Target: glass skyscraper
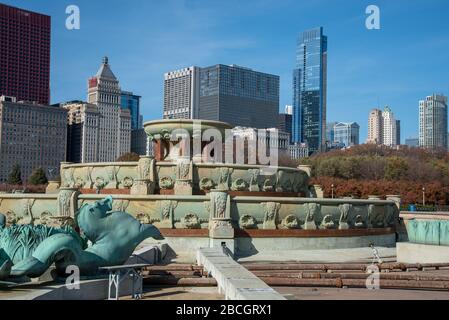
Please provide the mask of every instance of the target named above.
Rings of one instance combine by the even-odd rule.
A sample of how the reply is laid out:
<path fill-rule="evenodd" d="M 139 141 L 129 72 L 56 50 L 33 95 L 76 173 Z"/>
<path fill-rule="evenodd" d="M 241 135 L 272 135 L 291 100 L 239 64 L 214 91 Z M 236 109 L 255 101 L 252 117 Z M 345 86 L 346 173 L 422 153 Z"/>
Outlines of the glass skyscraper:
<path fill-rule="evenodd" d="M 307 143 L 311 153 L 322 150 L 325 146 L 326 138 L 326 93 L 327 89 L 326 85 L 327 81 L 327 38 L 323 33 L 323 27 L 311 29 L 300 34 L 298 40 L 296 56 L 296 67 L 293 73 L 293 143 Z"/>
<path fill-rule="evenodd" d="M 135 95 L 131 92 L 123 91 L 121 93 L 121 105 L 122 109 L 126 109 L 130 111 L 131 115 L 131 129 L 134 130 L 141 129 L 142 125 L 140 117 L 140 100 L 141 96 Z"/>

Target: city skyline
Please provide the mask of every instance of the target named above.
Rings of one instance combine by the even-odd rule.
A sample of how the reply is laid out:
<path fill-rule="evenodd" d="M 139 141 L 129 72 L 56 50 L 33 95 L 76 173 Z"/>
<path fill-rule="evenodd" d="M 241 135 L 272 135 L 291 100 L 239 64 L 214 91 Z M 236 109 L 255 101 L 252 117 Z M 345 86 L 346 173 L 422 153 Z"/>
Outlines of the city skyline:
<path fill-rule="evenodd" d="M 418 136 L 418 101 L 433 92 L 448 95 L 449 81 L 444 76 L 448 68 L 446 51 L 449 45 L 443 13 L 448 4 L 443 1 L 431 1 L 415 6 L 404 1 L 376 1 L 381 11 L 381 30 L 366 30 L 365 25 L 367 1 L 352 2 L 343 8 L 329 1 L 301 4 L 290 1 L 275 3 L 270 1 L 245 3 L 228 18 L 225 13 L 232 3 L 208 3 L 200 1 L 169 1 L 163 5 L 138 1 L 124 13 L 111 3 L 108 15 L 102 15 L 104 4 L 76 1 L 81 11 L 81 29 L 72 31 L 65 29 L 65 3 L 56 3 L 44 0 L 37 2 L 16 0 L 3 3 L 52 16 L 52 64 L 51 83 L 52 103 L 84 98 L 85 80 L 102 56 L 107 55 L 112 59 L 115 72 L 127 88 L 142 95 L 142 113 L 145 120 L 159 119 L 163 104 L 163 73 L 189 65 L 237 64 L 281 76 L 280 107 L 292 103 L 291 70 L 293 66 L 297 36 L 301 32 L 317 26 L 323 26 L 329 39 L 328 84 L 328 121 L 354 121 L 361 124 L 360 138 L 363 142 L 367 135 L 366 116 L 372 108 L 390 105 L 401 121 L 403 139 Z M 91 50 L 94 40 L 90 35 L 94 27 L 102 36 L 102 44 L 98 50 Z M 159 16 L 168 15 L 177 18 L 167 27 Z M 117 46 L 117 39 L 125 39 L 133 46 Z M 116 26 L 117 19 L 128 21 L 126 29 Z M 136 27 L 143 32 L 130 33 Z M 426 50 L 413 50 L 424 45 Z"/>

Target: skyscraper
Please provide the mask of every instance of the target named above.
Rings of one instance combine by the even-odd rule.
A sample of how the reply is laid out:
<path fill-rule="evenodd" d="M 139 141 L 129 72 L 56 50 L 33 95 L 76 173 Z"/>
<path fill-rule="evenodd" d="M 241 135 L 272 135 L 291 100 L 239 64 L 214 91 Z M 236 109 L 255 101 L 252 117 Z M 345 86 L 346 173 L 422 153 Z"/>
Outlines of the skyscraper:
<path fill-rule="evenodd" d="M 70 101 L 60 106 L 68 111 L 68 122 L 67 145 L 67 161 L 77 163 L 86 163 L 98 161 L 99 139 L 99 129 L 101 116 L 96 105 L 90 104 L 80 101 Z"/>
<path fill-rule="evenodd" d="M 374 144 L 382 144 L 383 142 L 383 126 L 382 111 L 378 109 L 374 109 L 370 111 L 368 122 L 368 136 L 367 143 Z"/>
<path fill-rule="evenodd" d="M 397 146 L 400 142 L 398 140 L 398 133 L 400 137 L 400 121 L 395 119 L 394 114 L 390 107 L 386 106 L 383 111 L 376 109 L 371 110 L 369 115 L 368 126 L 368 136 L 367 143 L 382 145 L 393 147 Z"/>
<path fill-rule="evenodd" d="M 323 150 L 326 140 L 326 106 L 327 84 L 327 38 L 323 33 L 323 28 L 321 27 L 302 32 L 298 39 L 296 57 L 296 67 L 293 73 L 293 142 L 298 143 L 307 143 L 311 152 Z"/>
<path fill-rule="evenodd" d="M 334 138 L 335 134 L 334 127 L 338 122 L 329 122 L 331 123 L 327 123 L 326 128 L 326 141 L 330 143 L 332 143 L 334 142 Z"/>
<path fill-rule="evenodd" d="M 96 105 L 100 114 L 98 148 L 98 157 L 96 161 L 101 162 L 115 161 L 119 157 L 124 154 L 130 152 L 131 148 L 131 115 L 129 110 L 121 108 L 121 92 L 119 82 L 110 68 L 109 62 L 106 56 L 97 74 L 89 79 L 88 84 L 88 103 Z"/>
<path fill-rule="evenodd" d="M 447 104 L 448 100 L 447 96 L 434 94 L 429 96 L 424 100 L 419 101 L 419 146 L 427 148 L 447 148 L 448 144 L 448 140 L 447 136 L 448 130 L 448 106 Z"/>
<path fill-rule="evenodd" d="M 199 117 L 201 119 L 214 120 L 228 122 L 234 126 L 238 126 L 258 128 L 262 129 L 276 127 L 279 113 L 279 76 L 260 72 L 244 67 L 233 65 L 219 65 L 201 68 L 200 75 L 200 90 Z"/>
<path fill-rule="evenodd" d="M 122 109 L 126 109 L 130 111 L 131 115 L 131 128 L 132 130 L 136 130 L 141 128 L 140 111 L 140 100 L 141 96 L 133 94 L 133 92 L 123 91 L 121 91 L 121 105 Z"/>
<path fill-rule="evenodd" d="M 359 132 L 360 126 L 356 122 L 346 123 L 340 122 L 334 125 L 334 141 L 332 142 L 344 144 L 344 146 L 348 147 L 360 144 L 359 143 Z"/>
<path fill-rule="evenodd" d="M 31 174 L 33 170 L 39 168 L 55 170 L 55 174 L 57 174 L 60 162 L 65 161 L 66 155 L 67 111 L 59 107 L 22 102 L 17 102 L 15 98 L 0 96 L 0 182 L 6 182 L 9 174 L 13 166 L 17 164 L 21 167 L 22 179 L 27 179 Z"/>
<path fill-rule="evenodd" d="M 200 68 L 193 66 L 191 67 L 166 73 L 164 76 L 164 100 L 163 119 L 190 119 L 197 118 L 199 106 L 199 72 Z"/>
<path fill-rule="evenodd" d="M 292 137 L 291 139 L 292 133 L 292 114 L 282 113 L 278 115 L 278 125 L 277 127 L 280 131 L 288 133 L 290 135 L 289 142 L 290 144 L 292 141 Z"/>
<path fill-rule="evenodd" d="M 397 138 L 397 122 L 391 109 L 387 106 L 382 113 L 383 129 L 383 143 L 381 144 L 388 146 L 393 147 L 398 145 Z"/>
<path fill-rule="evenodd" d="M 17 97 L 17 101 L 29 101 L 38 102 L 39 104 L 48 105 L 50 98 L 50 45 L 51 19 L 49 16 L 5 5 L 0 3 L 0 95 Z"/>
<path fill-rule="evenodd" d="M 171 72 L 165 74 L 164 93 L 164 118 L 186 118 L 212 120 L 227 122 L 235 126 L 259 128 L 271 128 L 277 126 L 279 111 L 279 76 L 255 71 L 251 69 L 234 65 L 224 65 L 220 64 L 204 68 L 193 67 Z"/>

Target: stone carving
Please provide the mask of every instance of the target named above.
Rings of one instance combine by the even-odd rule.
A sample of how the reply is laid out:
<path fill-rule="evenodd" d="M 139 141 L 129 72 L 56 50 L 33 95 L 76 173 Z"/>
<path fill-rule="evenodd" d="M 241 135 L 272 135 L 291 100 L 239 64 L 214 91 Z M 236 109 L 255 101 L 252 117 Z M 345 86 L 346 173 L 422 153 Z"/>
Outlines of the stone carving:
<path fill-rule="evenodd" d="M 52 219 L 52 215 L 50 212 L 46 211 L 42 212 L 39 218 L 35 220 L 36 224 L 43 225 L 51 226 L 53 227 L 55 226 L 51 224 L 55 221 Z"/>
<path fill-rule="evenodd" d="M 256 229 L 257 227 L 257 221 L 253 216 L 249 215 L 244 215 L 240 218 L 239 223 L 240 227 L 244 229 Z"/>
<path fill-rule="evenodd" d="M 174 211 L 178 204 L 178 202 L 176 201 L 166 200 L 161 202 L 161 216 L 160 227 L 167 228 L 174 228 Z"/>
<path fill-rule="evenodd" d="M 286 173 L 283 173 L 281 181 L 281 188 L 283 192 L 293 192 L 293 184 L 291 180 L 291 175 Z"/>
<path fill-rule="evenodd" d="M 339 205 L 340 215 L 338 230 L 345 230 L 349 229 L 349 227 L 348 220 L 353 208 L 351 204 L 341 204 L 343 205 Z"/>
<path fill-rule="evenodd" d="M 108 180 L 108 182 L 106 186 L 104 187 L 107 189 L 115 189 L 118 187 L 117 178 L 117 174 L 119 170 L 119 167 L 113 166 L 109 166 L 107 167 L 106 168 L 106 172 Z"/>
<path fill-rule="evenodd" d="M 191 161 L 183 159 L 178 159 L 176 168 L 177 172 L 176 175 L 178 180 L 191 180 L 191 168 L 192 164 Z"/>
<path fill-rule="evenodd" d="M 210 195 L 210 206 L 211 216 L 210 214 L 211 219 L 230 219 L 230 213 L 228 203 L 228 196 L 227 192 L 221 192 L 217 191 L 217 192 L 214 191 L 209 193 Z"/>
<path fill-rule="evenodd" d="M 370 204 L 368 207 L 368 224 L 369 228 L 380 228 L 384 226 L 384 217 L 383 213 L 378 210 L 376 210 L 376 206 L 374 204 Z"/>
<path fill-rule="evenodd" d="M 86 182 L 84 186 L 84 188 L 90 189 L 92 188 L 94 183 L 92 177 L 92 173 L 94 169 L 93 167 L 89 167 L 87 168 L 86 177 Z"/>
<path fill-rule="evenodd" d="M 78 190 L 74 188 L 61 188 L 58 194 L 58 216 L 73 217 L 78 208 L 77 204 L 78 204 L 77 198 L 79 194 Z"/>
<path fill-rule="evenodd" d="M 179 158 L 176 162 L 176 168 L 175 166 L 176 174 L 176 182 L 174 187 L 176 195 L 192 195 L 192 182 L 193 164 L 189 159 Z"/>
<path fill-rule="evenodd" d="M 335 224 L 333 220 L 331 215 L 326 215 L 323 219 L 320 226 L 321 229 L 330 229 L 334 228 Z"/>
<path fill-rule="evenodd" d="M 208 191 L 214 188 L 215 187 L 215 183 L 210 179 L 205 177 L 201 179 L 199 183 L 200 190 L 207 191 Z"/>
<path fill-rule="evenodd" d="M 249 191 L 253 192 L 257 192 L 260 191 L 258 179 L 259 179 L 260 171 L 260 169 L 251 169 L 247 171 L 250 175 L 250 182 Z"/>
<path fill-rule="evenodd" d="M 201 228 L 201 224 L 199 219 L 198 216 L 192 213 L 187 213 L 189 214 L 186 214 L 182 221 L 184 227 L 188 229 L 197 229 Z"/>
<path fill-rule="evenodd" d="M 8 226 L 17 224 L 19 222 L 20 218 L 18 218 L 14 211 L 8 210 L 5 215 L 6 215 L 6 225 Z"/>
<path fill-rule="evenodd" d="M 242 179 L 235 179 L 237 180 L 233 181 L 231 189 L 233 191 L 246 191 L 248 188 L 248 184 Z"/>
<path fill-rule="evenodd" d="M 299 227 L 299 223 L 298 219 L 295 215 L 291 214 L 293 215 L 288 215 L 283 221 L 282 223 L 285 228 L 290 229 L 298 229 Z"/>
<path fill-rule="evenodd" d="M 384 226 L 389 227 L 393 226 L 395 223 L 395 207 L 394 207 L 390 205 L 385 205 L 385 212 L 383 224 Z"/>
<path fill-rule="evenodd" d="M 233 172 L 234 169 L 224 167 L 219 169 L 218 189 L 223 190 L 229 190 L 230 185 L 231 181 L 231 176 Z"/>
<path fill-rule="evenodd" d="M 154 179 L 154 172 L 155 162 L 154 158 L 145 156 L 142 156 L 139 161 L 138 166 L 138 168 L 139 178 L 143 180 L 153 181 Z"/>
<path fill-rule="evenodd" d="M 141 223 L 146 224 L 150 223 L 150 217 L 147 213 L 141 212 L 140 212 L 136 215 L 136 219 L 141 222 Z"/>
<path fill-rule="evenodd" d="M 280 203 L 270 202 L 266 202 L 268 203 L 261 203 L 264 208 L 265 216 L 264 214 L 264 219 L 263 228 L 266 229 L 277 229 L 277 226 L 278 216 L 281 205 Z"/>
<path fill-rule="evenodd" d="M 104 178 L 100 177 L 97 177 L 95 180 L 94 187 L 98 190 L 100 190 L 104 188 L 106 184 Z"/>
<path fill-rule="evenodd" d="M 159 182 L 159 185 L 161 189 L 173 189 L 174 187 L 174 183 L 172 178 L 167 176 L 163 177 L 162 177 Z"/>
<path fill-rule="evenodd" d="M 29 225 L 5 227 L 4 223 L 0 227 L 0 243 L 4 253 L 0 258 L 0 281 L 10 276 L 19 277 L 25 276 L 32 277 L 39 277 L 54 263 L 58 275 L 64 276 L 68 265 L 78 265 L 81 275 L 92 275 L 97 273 L 99 267 L 121 265 L 126 261 L 135 249 L 137 245 L 147 238 L 152 237 L 156 239 L 162 239 L 160 232 L 153 225 L 143 225 L 126 212 L 114 212 L 108 213 L 112 208 L 112 197 L 107 198 L 92 205 L 84 205 L 77 216 L 77 222 L 85 237 L 81 238 L 72 228 L 57 229 L 42 225 L 36 226 Z M 87 247 L 87 239 L 91 242 L 93 246 Z"/>
<path fill-rule="evenodd" d="M 80 177 L 76 177 L 74 185 L 74 187 L 78 189 L 83 188 L 83 187 L 85 184 L 84 180 Z"/>
<path fill-rule="evenodd" d="M 361 215 L 357 215 L 354 220 L 354 227 L 357 228 L 363 228 L 365 227 L 365 223 L 363 217 Z"/>
<path fill-rule="evenodd" d="M 124 177 L 122 181 L 121 182 L 121 186 L 127 189 L 129 189 L 133 186 L 134 182 L 133 178 L 129 177 Z"/>
<path fill-rule="evenodd" d="M 274 190 L 274 186 L 271 180 L 272 179 L 265 179 L 262 190 L 265 192 L 273 192 Z"/>
<path fill-rule="evenodd" d="M 21 211 L 20 216 L 15 223 L 20 224 L 33 224 L 34 222 L 34 218 L 32 212 L 32 206 L 34 205 L 35 199 L 22 199 L 21 202 Z"/>
<path fill-rule="evenodd" d="M 234 230 L 231 223 L 230 208 L 230 197 L 226 191 L 215 190 L 211 190 L 209 194 L 210 199 L 209 210 L 209 234 L 210 238 L 217 239 L 230 239 L 234 237 Z"/>
<path fill-rule="evenodd" d="M 152 189 L 150 188 L 150 184 L 152 184 L 152 183 L 146 180 L 138 179 L 136 179 L 132 185 L 131 187 L 130 194 L 133 195 L 144 195 L 153 194 L 154 192 L 154 188 Z"/>
<path fill-rule="evenodd" d="M 74 168 L 65 168 L 63 171 L 63 178 L 64 176 L 62 187 L 73 187 L 75 183 L 74 178 Z"/>
<path fill-rule="evenodd" d="M 318 219 L 321 214 L 321 205 L 316 203 L 307 203 L 305 204 L 304 204 L 306 215 L 305 221 L 303 227 L 303 229 L 308 230 L 317 230 L 316 219 Z"/>
<path fill-rule="evenodd" d="M 126 211 L 127 207 L 128 208 L 130 200 L 114 200 L 112 208 L 112 211 Z"/>

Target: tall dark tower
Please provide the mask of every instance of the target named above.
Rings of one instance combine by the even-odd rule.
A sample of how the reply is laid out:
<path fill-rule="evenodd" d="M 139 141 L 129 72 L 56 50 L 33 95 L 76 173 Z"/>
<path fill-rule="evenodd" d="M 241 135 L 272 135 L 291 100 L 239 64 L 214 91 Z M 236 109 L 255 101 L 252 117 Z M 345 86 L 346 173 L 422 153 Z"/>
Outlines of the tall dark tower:
<path fill-rule="evenodd" d="M 293 143 L 307 143 L 311 153 L 322 150 L 325 146 L 326 138 L 326 112 L 327 80 L 327 38 L 323 33 L 323 28 L 321 27 L 301 33 L 298 40 L 296 56 L 296 67 L 293 73 Z"/>
<path fill-rule="evenodd" d="M 49 16 L 40 14 L 1 4 L 0 6 L 0 95 L 13 96 L 18 100 L 35 101 L 41 104 L 49 104 L 50 100 L 50 47 L 51 19 Z"/>

